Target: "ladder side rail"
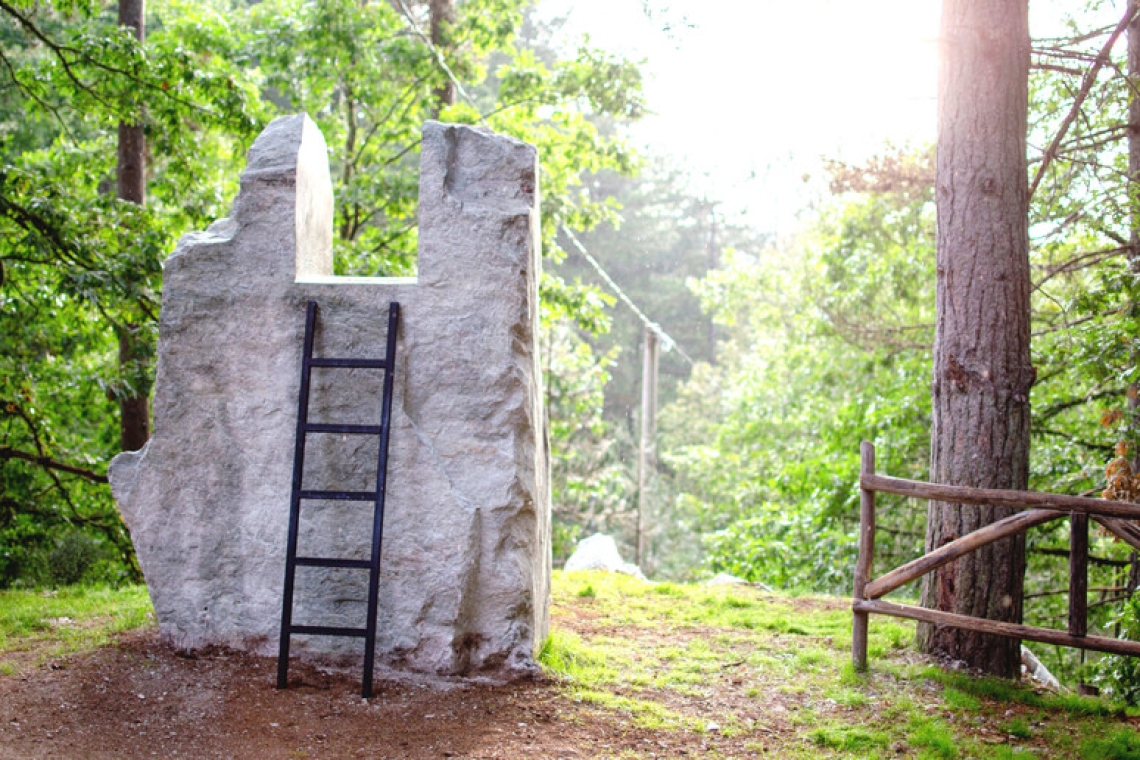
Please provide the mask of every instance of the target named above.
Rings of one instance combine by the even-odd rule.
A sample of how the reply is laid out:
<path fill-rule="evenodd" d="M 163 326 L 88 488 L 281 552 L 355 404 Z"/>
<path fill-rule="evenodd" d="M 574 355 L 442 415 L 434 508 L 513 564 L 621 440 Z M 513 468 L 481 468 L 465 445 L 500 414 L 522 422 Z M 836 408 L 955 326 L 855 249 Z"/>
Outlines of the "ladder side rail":
<path fill-rule="evenodd" d="M 302 356 L 301 379 L 298 401 L 298 409 L 287 546 L 282 611 L 277 679 L 277 688 L 286 688 L 287 684 L 290 643 L 299 524 L 299 516 L 304 463 L 306 431 L 310 390 L 311 367 L 316 319 L 318 307 L 315 301 L 308 301 L 306 309 L 305 334 Z"/>
<path fill-rule="evenodd" d="M 382 394 L 381 427 L 377 469 L 376 496 L 374 513 L 366 626 L 364 668 L 362 683 L 362 697 L 371 698 L 374 662 L 378 604 L 379 573 L 382 541 L 392 400 L 394 389 L 394 374 L 400 310 L 398 302 L 390 302 L 385 359 L 386 366 Z"/>

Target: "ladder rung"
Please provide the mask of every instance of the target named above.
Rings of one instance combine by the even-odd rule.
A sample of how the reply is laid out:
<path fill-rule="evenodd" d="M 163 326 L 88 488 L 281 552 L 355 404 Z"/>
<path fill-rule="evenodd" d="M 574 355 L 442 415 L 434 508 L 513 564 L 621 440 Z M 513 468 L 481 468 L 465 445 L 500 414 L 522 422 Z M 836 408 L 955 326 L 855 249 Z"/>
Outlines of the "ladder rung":
<path fill-rule="evenodd" d="M 355 434 L 378 435 L 382 433 L 382 426 L 338 424 L 314 424 L 310 423 L 303 426 L 303 433 L 332 433 Z"/>
<path fill-rule="evenodd" d="M 288 628 L 290 635 L 317 635 L 351 637 L 365 637 L 367 633 L 367 629 L 361 628 L 331 627 L 325 626 L 299 626 L 295 625 Z"/>
<path fill-rule="evenodd" d="M 331 558 L 303 557 L 295 557 L 295 564 L 299 566 L 335 568 L 358 569 L 371 569 L 371 562 L 368 560 L 362 560 Z"/>
<path fill-rule="evenodd" d="M 350 501 L 373 502 L 377 497 L 377 492 L 333 491 L 304 490 L 299 492 L 299 498 L 309 500 L 331 500 Z"/>
<path fill-rule="evenodd" d="M 312 358 L 310 362 L 311 367 L 355 368 L 378 369 L 387 369 L 387 364 L 385 360 L 369 359 L 337 358 Z"/>
<path fill-rule="evenodd" d="M 393 393 L 400 308 L 397 302 L 389 303 L 387 336 L 384 359 L 336 358 L 313 357 L 313 349 L 318 310 L 317 302 L 309 301 L 306 308 L 292 481 L 277 673 L 277 688 L 287 688 L 291 635 L 359 637 L 363 639 L 364 653 L 361 694 L 366 699 L 372 696 L 373 671 L 375 660 L 376 630 L 379 595 L 378 583 Z M 296 625 L 292 624 L 296 572 L 297 566 L 369 570 L 366 625 L 360 628 Z M 297 556 L 302 500 L 336 500 L 374 503 L 371 560 Z M 373 491 L 302 490 L 306 434 L 323 433 L 353 435 L 373 435 L 379 437 L 376 484 Z M 313 367 L 384 370 L 381 396 L 380 425 L 308 423 Z"/>

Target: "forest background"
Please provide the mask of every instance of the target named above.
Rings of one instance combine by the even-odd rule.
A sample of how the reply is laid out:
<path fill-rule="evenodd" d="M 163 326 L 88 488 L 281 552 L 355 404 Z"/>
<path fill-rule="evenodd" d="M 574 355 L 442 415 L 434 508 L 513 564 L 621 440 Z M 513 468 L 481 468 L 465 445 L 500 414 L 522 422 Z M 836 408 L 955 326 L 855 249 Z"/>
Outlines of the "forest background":
<path fill-rule="evenodd" d="M 180 235 L 226 215 L 249 144 L 271 117 L 304 109 L 318 121 L 330 145 L 336 189 L 337 272 L 405 275 L 415 270 L 418 132 L 426 117 L 483 125 L 537 144 L 543 166 L 544 264 L 542 349 L 554 452 L 555 562 L 566 557 L 576 539 L 597 531 L 612 533 L 632 557 L 636 531 L 642 325 L 613 294 L 565 233 L 574 230 L 632 301 L 662 327 L 676 347 L 662 355 L 657 465 L 649 481 L 644 568 L 654 577 L 687 579 L 722 571 L 784 589 L 847 593 L 856 549 L 858 442 L 874 441 L 883 473 L 923 479 L 929 469 L 931 352 L 934 302 L 934 179 L 931 147 L 887 147 L 865 163 L 826 162 L 827 192 L 800 216 L 794 233 L 777 235 L 720 212 L 720 201 L 665 156 L 635 152 L 627 141 L 628 125 L 647 111 L 639 65 L 583 44 L 572 50 L 554 42 L 558 21 L 539 22 L 524 0 L 384 0 L 151 1 L 146 8 L 146 42 L 119 24 L 115 5 L 91 0 L 0 0 L 0 587 L 138 580 L 131 543 L 106 486 L 106 462 L 123 447 L 122 409 L 150 393 L 163 261 Z M 1085 494 L 1125 486 L 1137 378 L 1136 244 L 1128 138 L 1134 85 L 1121 21 L 1127 4 L 1104 1 L 1077 7 L 1064 35 L 1035 41 L 1031 79 L 1030 174 L 1039 178 L 1030 208 L 1035 364 L 1031 488 Z M 1065 614 L 1067 536 L 1064 527 L 1030 533 L 1026 621 L 1049 626 Z M 1107 630 L 1127 625 L 1136 556 L 1105 537 L 1094 538 L 1094 621 Z M 900 499 L 883 504 L 880 556 L 885 563 L 921 552 L 926 506 Z M 120 125 L 139 125 L 146 137 L 146 205 L 120 199 Z"/>

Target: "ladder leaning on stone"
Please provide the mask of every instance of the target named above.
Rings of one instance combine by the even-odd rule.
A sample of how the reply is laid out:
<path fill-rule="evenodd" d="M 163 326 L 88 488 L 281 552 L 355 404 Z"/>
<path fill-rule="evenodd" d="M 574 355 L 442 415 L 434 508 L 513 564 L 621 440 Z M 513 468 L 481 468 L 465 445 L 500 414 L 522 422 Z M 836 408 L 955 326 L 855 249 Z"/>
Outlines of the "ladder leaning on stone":
<path fill-rule="evenodd" d="M 390 302 L 385 359 L 314 358 L 312 354 L 318 306 L 310 300 L 307 307 L 298 409 L 283 600 L 277 680 L 277 688 L 287 687 L 290 640 L 292 635 L 363 637 L 365 642 L 362 687 L 362 697 L 371 697 L 376 633 L 380 558 L 382 538 L 389 435 L 399 308 L 399 303 Z M 292 624 L 295 574 L 297 566 L 308 567 L 369 570 L 367 621 L 364 628 Z M 370 502 L 374 505 L 371 552 L 368 560 L 297 556 L 301 502 L 306 500 L 324 500 Z M 379 436 L 379 448 L 375 491 L 304 490 L 303 477 L 306 436 L 310 433 Z M 314 367 L 349 369 L 383 369 L 384 375 L 380 425 L 316 424 L 308 422 L 311 372 Z"/>

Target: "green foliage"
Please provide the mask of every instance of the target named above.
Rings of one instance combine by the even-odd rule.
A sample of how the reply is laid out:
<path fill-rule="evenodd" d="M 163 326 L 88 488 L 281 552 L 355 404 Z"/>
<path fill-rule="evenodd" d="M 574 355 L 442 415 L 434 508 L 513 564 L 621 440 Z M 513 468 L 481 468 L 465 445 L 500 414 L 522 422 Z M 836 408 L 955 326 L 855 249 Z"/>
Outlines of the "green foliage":
<path fill-rule="evenodd" d="M 415 268 L 419 132 L 423 120 L 434 115 L 488 126 L 536 143 L 541 153 L 546 251 L 559 258 L 553 235 L 558 224 L 590 225 L 613 214 L 610 205 L 577 192 L 580 171 L 632 170 L 636 159 L 611 126 L 643 111 L 638 67 L 583 46 L 567 61 L 518 38 L 524 20 L 522 0 L 472 0 L 462 3 L 437 52 L 417 33 L 426 27 L 426 2 L 269 0 L 254 4 L 162 0 L 149 4 L 147 43 L 139 44 L 103 3 L 74 1 L 6 6 L 0 16 L 0 241 L 0 586 L 56 583 L 49 554 L 79 547 L 76 529 L 100 546 L 100 559 L 84 572 L 140 577 L 126 531 L 106 488 L 106 464 L 118 449 L 117 400 L 149 393 L 161 287 L 161 264 L 180 235 L 226 215 L 247 145 L 263 123 L 280 111 L 308 110 L 329 140 L 336 196 L 336 272 L 346 274 L 411 274 Z M 611 502 L 625 484 L 595 467 L 609 455 L 591 405 L 600 407 L 608 354 L 598 358 L 573 335 L 559 339 L 551 397 L 561 414 L 588 421 L 555 429 L 552 448 L 567 464 L 556 487 L 582 502 Z M 543 281 L 544 325 L 573 322 L 589 332 L 607 329 L 606 301 L 596 289 L 549 277 Z M 143 124 L 148 146 L 146 207 L 116 199 L 116 142 L 119 122 Z M 441 107 L 436 93 L 448 80 L 436 56 L 442 56 L 476 101 Z M 128 339 L 140 361 L 122 361 L 119 338 Z M 594 122 L 609 118 L 606 135 Z M 69 565 L 64 581 L 81 571 Z"/>
<path fill-rule="evenodd" d="M 317 121 L 330 147 L 330 168 L 335 179 L 337 274 L 414 275 L 416 243 L 415 224 L 419 128 L 432 106 L 432 85 L 441 85 L 439 68 L 431 52 L 407 29 L 408 23 L 392 3 L 337 0 L 304 3 L 299 0 L 269 0 L 250 8 L 251 45 L 271 90 L 292 111 L 305 111 Z"/>
<path fill-rule="evenodd" d="M 803 511 L 772 503 L 762 503 L 751 510 L 755 516 L 738 520 L 707 538 L 705 544 L 708 555 L 708 568 L 715 573 L 725 572 L 750 581 L 755 581 L 790 590 L 844 589 L 850 582 L 849 566 L 854 562 L 854 550 L 857 536 L 841 525 L 831 524 Z"/>
<path fill-rule="evenodd" d="M 600 204 L 610 197 L 620 206 L 613 218 L 578 236 L 632 300 L 665 329 L 677 345 L 676 349 L 663 340 L 659 346 L 658 404 L 660 408 L 675 400 L 679 385 L 693 370 L 686 356 L 698 362 L 711 359 L 712 319 L 702 312 L 699 299 L 687 285 L 687 280 L 705 275 L 719 250 L 734 247 L 759 251 L 767 237 L 718 211 L 714 202 L 693 192 L 684 173 L 664 160 L 650 158 L 637 176 L 629 177 L 608 169 L 585 177 L 583 189 L 592 201 Z M 614 504 L 621 519 L 598 520 L 579 513 L 574 519 L 613 534 L 620 543 L 630 547 L 635 544 L 639 430 L 645 324 L 626 305 L 618 303 L 608 316 L 613 325 L 608 331 L 585 335 L 595 356 L 608 358 L 602 421 L 615 449 L 606 470 L 620 474 L 627 487 Z M 699 562 L 700 547 L 690 515 L 678 507 L 669 463 L 660 461 L 657 471 L 648 472 L 643 542 L 647 548 L 640 564 L 653 577 L 690 578 Z M 602 279 L 586 259 L 572 248 L 569 255 L 555 266 L 555 273 L 565 281 L 602 284 Z M 688 431 L 690 441 L 699 441 L 704 429 L 696 427 Z"/>
<path fill-rule="evenodd" d="M 116 398 L 147 393 L 151 382 L 146 363 L 119 362 L 118 336 L 129 335 L 138 355 L 148 360 L 153 350 L 163 260 L 182 231 L 224 214 L 223 204 L 236 184 L 234 160 L 261 120 L 249 59 L 224 14 L 202 3 L 163 2 L 152 8 L 149 43 L 140 46 L 97 2 L 7 7 L 0 16 L 0 48 L 6 64 L 0 77 L 8 85 L 0 89 L 0 363 L 0 587 L 20 581 L 32 585 L 73 579 L 80 568 L 71 565 L 56 579 L 48 555 L 85 540 L 98 545 L 104 572 L 139 577 L 129 539 L 106 488 L 104 470 L 118 443 Z M 114 197 L 117 123 L 144 119 L 151 158 L 145 209 Z"/>
<path fill-rule="evenodd" d="M 934 667 L 924 669 L 925 676 L 959 692 L 1001 703 L 1015 703 L 1037 708 L 1066 712 L 1076 716 L 1121 716 L 1124 712 L 1120 707 L 1102 700 L 1070 693 L 1051 694 L 1037 692 L 1014 681 L 989 677 L 979 678 Z"/>
<path fill-rule="evenodd" d="M 546 391 L 550 430 L 552 465 L 552 500 L 556 539 L 555 561 L 564 561 L 575 548 L 578 537 L 596 532 L 620 533 L 631 516 L 627 506 L 636 488 L 621 460 L 627 448 L 616 434 L 617 430 L 602 417 L 604 387 L 608 377 L 607 368 L 618 352 L 598 358 L 567 319 L 547 325 L 544 331 L 544 350 Z"/>
<path fill-rule="evenodd" d="M 99 546 L 91 536 L 76 529 L 65 534 L 55 542 L 55 546 L 48 556 L 49 567 L 53 578 L 63 585 L 71 585 L 79 582 L 95 564 L 99 558 Z"/>
<path fill-rule="evenodd" d="M 1097 661 L 1094 667 L 1093 681 L 1105 695 L 1130 705 L 1140 704 L 1140 658 L 1124 655 L 1108 654 Z M 1140 640 L 1140 596 L 1133 594 L 1122 607 L 1113 621 L 1113 627 L 1119 627 L 1121 638 L 1135 641 Z"/>
<path fill-rule="evenodd" d="M 929 339 L 933 318 L 933 225 L 930 184 L 890 191 L 845 192 L 820 212 L 812 228 L 790 246 L 766 249 L 758 254 L 731 253 L 721 268 L 694 285 L 704 304 L 724 328 L 727 338 L 716 367 L 699 367 L 661 417 L 664 460 L 676 474 L 677 508 L 706 539 L 707 568 L 782 587 L 836 591 L 849 587 L 858 516 L 858 440 L 876 443 L 879 470 L 903 477 L 923 477 L 929 444 Z M 884 560 L 912 556 L 922 546 L 922 514 L 904 500 L 883 499 L 880 556 Z"/>

